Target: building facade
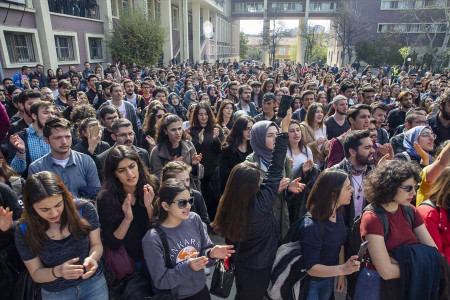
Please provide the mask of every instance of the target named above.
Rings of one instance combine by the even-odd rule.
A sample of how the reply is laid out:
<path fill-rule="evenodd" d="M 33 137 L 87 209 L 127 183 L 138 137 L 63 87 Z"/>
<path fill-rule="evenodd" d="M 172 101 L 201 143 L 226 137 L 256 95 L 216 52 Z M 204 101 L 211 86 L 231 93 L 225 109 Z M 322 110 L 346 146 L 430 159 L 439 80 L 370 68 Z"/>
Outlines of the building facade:
<path fill-rule="evenodd" d="M 175 56 L 179 62 L 187 60 L 194 61 L 232 59 L 239 57 L 239 21 L 231 21 L 231 0 L 0 0 L 0 38 L 0 77 L 10 77 L 19 71 L 22 66 L 34 67 L 38 64 L 44 65 L 45 69 L 56 69 L 61 66 L 65 73 L 70 65 L 75 65 L 81 71 L 85 62 L 104 65 L 112 61 L 107 48 L 106 41 L 107 35 L 113 32 L 115 22 L 120 21 L 120 10 L 125 7 L 145 10 L 150 18 L 157 18 L 168 31 L 168 35 L 164 48 L 163 62 L 165 66 Z"/>

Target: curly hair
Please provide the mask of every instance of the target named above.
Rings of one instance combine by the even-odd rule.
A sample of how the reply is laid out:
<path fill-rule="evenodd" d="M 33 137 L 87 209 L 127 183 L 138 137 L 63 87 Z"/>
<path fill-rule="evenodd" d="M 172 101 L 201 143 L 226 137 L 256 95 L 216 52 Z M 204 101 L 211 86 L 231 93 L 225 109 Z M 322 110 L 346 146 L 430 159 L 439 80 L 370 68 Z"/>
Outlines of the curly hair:
<path fill-rule="evenodd" d="M 84 119 L 89 118 L 89 117 L 96 118 L 96 112 L 94 108 L 89 104 L 85 104 L 74 107 L 70 115 L 70 120 L 71 118 L 72 123 L 76 124 Z"/>
<path fill-rule="evenodd" d="M 392 160 L 378 166 L 368 174 L 368 175 L 364 180 L 364 197 L 368 202 L 379 205 L 383 204 L 387 204 L 394 201 L 397 189 L 401 186 L 403 182 L 411 178 L 412 178 L 417 182 L 421 181 L 419 176 L 420 170 L 414 163 L 397 160 Z"/>

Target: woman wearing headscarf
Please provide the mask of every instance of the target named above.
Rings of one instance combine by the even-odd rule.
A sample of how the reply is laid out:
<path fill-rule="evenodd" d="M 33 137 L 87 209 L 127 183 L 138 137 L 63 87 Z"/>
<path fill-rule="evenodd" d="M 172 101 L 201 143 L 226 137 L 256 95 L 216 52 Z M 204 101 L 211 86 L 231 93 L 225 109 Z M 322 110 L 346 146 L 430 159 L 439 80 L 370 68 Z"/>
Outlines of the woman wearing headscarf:
<path fill-rule="evenodd" d="M 184 121 L 187 121 L 187 109 L 184 107 L 183 106 L 180 101 L 180 97 L 174 92 L 173 92 L 169 94 L 168 98 L 169 104 L 173 106 L 175 110 L 177 115 Z"/>
<path fill-rule="evenodd" d="M 434 143 L 436 136 L 432 131 L 431 127 L 427 126 L 417 126 L 407 131 L 404 136 L 403 145 L 406 151 L 397 154 L 395 157 L 402 160 L 411 161 L 419 163 L 423 167 L 428 165 L 433 162 L 431 154 L 434 148 Z"/>
<path fill-rule="evenodd" d="M 193 102 L 198 103 L 197 97 L 197 93 L 196 92 L 192 90 L 189 90 L 184 93 L 183 102 L 182 104 L 184 108 L 188 109 L 189 105 Z"/>
<path fill-rule="evenodd" d="M 275 138 L 279 132 L 279 129 L 275 122 L 269 121 L 260 121 L 253 125 L 251 132 L 250 144 L 254 152 L 247 157 L 246 161 L 257 163 L 260 167 L 260 172 L 261 178 L 264 178 L 269 167 L 270 162 L 275 144 Z M 286 201 L 291 194 L 291 187 L 290 185 L 292 177 L 292 164 L 287 156 L 284 161 L 283 178 L 280 183 L 277 198 L 274 203 L 273 208 L 276 218 L 280 225 L 282 236 L 283 238 L 285 236 L 289 228 L 289 219 L 288 206 Z"/>

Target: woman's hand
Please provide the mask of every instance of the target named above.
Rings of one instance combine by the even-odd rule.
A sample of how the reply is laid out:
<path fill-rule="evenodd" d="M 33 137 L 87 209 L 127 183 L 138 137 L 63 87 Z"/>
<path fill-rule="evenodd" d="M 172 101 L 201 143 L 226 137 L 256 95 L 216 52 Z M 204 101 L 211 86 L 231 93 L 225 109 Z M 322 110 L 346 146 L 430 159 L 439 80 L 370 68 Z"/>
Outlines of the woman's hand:
<path fill-rule="evenodd" d="M 198 136 L 198 140 L 200 144 L 202 144 L 204 140 L 204 133 L 205 129 L 203 129 L 199 132 Z"/>
<path fill-rule="evenodd" d="M 151 206 L 154 199 L 155 194 L 153 188 L 148 184 L 146 184 L 143 188 L 144 194 L 143 198 L 144 202 L 144 206 L 147 208 Z"/>
<path fill-rule="evenodd" d="M 61 265 L 58 266 L 54 268 L 54 272 L 57 277 L 61 277 L 68 280 L 73 280 L 77 279 L 82 276 L 84 272 L 83 269 L 83 265 L 75 265 L 74 263 L 78 262 L 79 258 L 78 257 L 67 261 Z"/>
<path fill-rule="evenodd" d="M 3 207 L 0 207 L 0 230 L 5 232 L 6 231 L 10 229 L 12 223 L 13 213 L 13 212 L 9 210 L 9 208 L 4 209 Z"/>
<path fill-rule="evenodd" d="M 419 145 L 417 141 L 415 142 L 414 143 L 414 148 L 417 154 L 421 157 L 423 166 L 424 165 L 428 165 L 429 163 L 429 157 L 428 153 L 424 151 L 422 147 Z"/>
<path fill-rule="evenodd" d="M 225 245 L 221 246 L 214 246 L 211 250 L 209 254 L 210 258 L 215 259 L 225 259 L 231 257 L 232 254 L 235 253 L 235 250 L 231 250 L 235 247 L 232 245 Z"/>
<path fill-rule="evenodd" d="M 196 252 L 188 259 L 188 263 L 191 269 L 195 271 L 199 271 L 205 268 L 209 261 L 207 257 L 204 256 L 200 257 L 192 257 L 198 255 L 198 252 Z"/>
<path fill-rule="evenodd" d="M 343 293 L 342 292 L 344 291 L 345 285 L 345 276 L 338 276 L 338 278 L 336 288 L 337 292 Z"/>
<path fill-rule="evenodd" d="M 327 141 L 327 139 L 323 137 L 319 137 L 317 140 L 318 145 L 321 145 Z"/>
<path fill-rule="evenodd" d="M 302 170 L 304 175 L 305 175 L 312 169 L 313 165 L 313 164 L 312 160 L 307 160 L 302 166 Z"/>
<path fill-rule="evenodd" d="M 218 138 L 219 134 L 220 133 L 219 128 L 214 128 L 213 133 L 213 139 L 214 139 Z"/>
<path fill-rule="evenodd" d="M 355 255 L 349 258 L 345 264 L 341 265 L 342 267 L 343 274 L 341 275 L 348 275 L 360 270 L 360 262 L 357 260 L 359 256 Z"/>
<path fill-rule="evenodd" d="M 290 179 L 288 178 L 283 178 L 280 182 L 279 188 L 278 190 L 278 194 L 280 193 L 288 187 L 290 183 Z"/>
<path fill-rule="evenodd" d="M 122 206 L 122 210 L 123 210 L 125 216 L 124 219 L 129 222 L 130 222 L 130 224 L 133 219 L 133 214 L 131 204 L 131 194 L 128 194 Z"/>
<path fill-rule="evenodd" d="M 292 108 L 289 108 L 287 112 L 286 116 L 281 122 L 281 132 L 284 133 L 288 133 L 288 130 L 289 126 L 292 116 Z"/>
<path fill-rule="evenodd" d="M 156 146 L 156 142 L 155 141 L 151 136 L 147 135 L 145 138 L 147 142 L 150 146 L 151 147 L 152 147 Z"/>
<path fill-rule="evenodd" d="M 306 186 L 305 184 L 301 183 L 300 182 L 302 178 L 300 177 L 296 179 L 289 184 L 288 191 L 294 194 L 298 194 L 302 192 Z"/>
<path fill-rule="evenodd" d="M 191 160 L 191 165 L 196 165 L 200 164 L 202 158 L 202 154 L 200 153 L 201 154 L 194 153 Z"/>
<path fill-rule="evenodd" d="M 89 257 L 86 257 L 84 261 L 83 266 L 86 270 L 86 272 L 82 275 L 82 279 L 87 279 L 93 275 L 97 269 L 98 267 L 98 262 L 94 259 L 92 257 L 88 256 Z"/>

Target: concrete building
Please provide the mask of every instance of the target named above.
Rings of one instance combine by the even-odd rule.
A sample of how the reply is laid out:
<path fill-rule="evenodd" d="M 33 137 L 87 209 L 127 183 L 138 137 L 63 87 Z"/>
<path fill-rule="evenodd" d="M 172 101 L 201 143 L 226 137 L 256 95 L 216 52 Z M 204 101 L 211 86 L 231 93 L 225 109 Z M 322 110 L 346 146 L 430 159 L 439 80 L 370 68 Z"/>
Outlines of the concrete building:
<path fill-rule="evenodd" d="M 276 50 L 275 57 L 275 61 L 279 63 L 291 61 L 291 55 L 290 57 L 291 49 L 297 42 L 297 37 L 287 37 L 281 39 Z M 248 47 L 263 50 L 263 42 L 261 37 L 257 36 L 248 36 Z"/>
<path fill-rule="evenodd" d="M 115 22 L 119 20 L 120 10 L 124 7 L 131 7 L 145 10 L 150 17 L 160 19 L 162 25 L 168 29 L 168 36 L 164 48 L 164 65 L 175 56 L 179 62 L 186 60 L 196 61 L 239 58 L 239 20 L 231 20 L 231 0 L 0 0 L 0 37 L 0 77 L 9 77 L 18 72 L 23 65 L 34 67 L 38 64 L 43 64 L 46 70 L 60 67 L 67 71 L 69 65 L 74 65 L 82 71 L 84 62 L 105 64 L 111 61 L 105 39 L 113 30 Z"/>

